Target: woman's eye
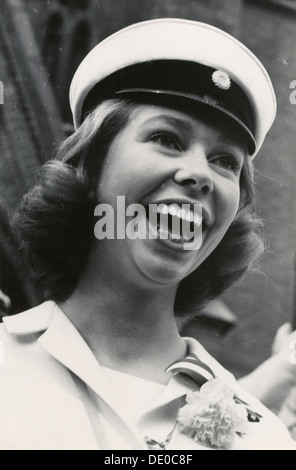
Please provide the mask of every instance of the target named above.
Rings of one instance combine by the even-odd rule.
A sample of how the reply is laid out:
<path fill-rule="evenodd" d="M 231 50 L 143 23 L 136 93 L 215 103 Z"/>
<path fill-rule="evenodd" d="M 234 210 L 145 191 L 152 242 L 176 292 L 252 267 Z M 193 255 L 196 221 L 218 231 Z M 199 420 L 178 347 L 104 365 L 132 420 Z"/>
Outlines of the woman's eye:
<path fill-rule="evenodd" d="M 172 149 L 180 151 L 181 149 L 181 145 L 179 142 L 177 137 L 169 133 L 160 133 L 153 135 L 151 138 L 152 141 L 159 144 L 160 145 L 169 149 Z"/>
<path fill-rule="evenodd" d="M 242 169 L 242 163 L 235 157 L 231 155 L 225 154 L 226 155 L 223 154 L 213 160 L 214 163 L 226 169 L 235 173 Z"/>

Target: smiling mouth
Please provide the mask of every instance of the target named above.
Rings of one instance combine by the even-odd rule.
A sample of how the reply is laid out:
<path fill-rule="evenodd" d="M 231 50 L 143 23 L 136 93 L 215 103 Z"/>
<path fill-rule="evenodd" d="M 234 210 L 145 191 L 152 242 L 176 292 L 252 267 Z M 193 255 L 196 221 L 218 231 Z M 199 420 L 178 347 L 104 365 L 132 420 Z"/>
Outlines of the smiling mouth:
<path fill-rule="evenodd" d="M 194 242 L 201 233 L 202 229 L 202 212 L 201 205 L 195 205 L 194 210 L 190 204 L 184 204 L 172 203 L 170 204 L 164 203 L 158 204 L 150 204 L 145 207 L 146 211 L 146 217 L 154 235 L 154 238 L 164 240 L 168 240 L 177 245 L 182 245 Z"/>

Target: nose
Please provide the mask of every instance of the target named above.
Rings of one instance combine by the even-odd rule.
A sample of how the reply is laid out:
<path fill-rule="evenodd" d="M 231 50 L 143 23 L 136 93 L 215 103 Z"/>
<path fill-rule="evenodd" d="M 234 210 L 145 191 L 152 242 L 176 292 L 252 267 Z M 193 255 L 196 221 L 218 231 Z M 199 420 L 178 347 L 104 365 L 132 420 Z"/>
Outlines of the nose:
<path fill-rule="evenodd" d="M 208 161 L 205 152 L 200 149 L 196 151 L 189 154 L 185 155 L 178 160 L 179 166 L 174 176 L 174 181 L 180 185 L 188 187 L 197 192 L 201 192 L 205 195 L 210 194 L 214 189 L 213 174 Z"/>

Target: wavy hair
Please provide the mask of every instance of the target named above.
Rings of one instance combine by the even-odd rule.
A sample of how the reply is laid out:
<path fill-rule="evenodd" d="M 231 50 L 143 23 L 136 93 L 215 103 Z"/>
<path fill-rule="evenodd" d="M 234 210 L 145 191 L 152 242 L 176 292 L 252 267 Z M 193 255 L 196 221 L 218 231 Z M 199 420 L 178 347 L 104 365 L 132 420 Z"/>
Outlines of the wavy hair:
<path fill-rule="evenodd" d="M 36 286 L 42 293 L 44 299 L 51 299 L 58 302 L 67 299 L 74 290 L 83 268 L 87 261 L 93 239 L 94 219 L 94 209 L 98 202 L 96 195 L 96 187 L 103 163 L 113 140 L 129 121 L 131 115 L 141 104 L 127 100 L 112 99 L 105 101 L 88 114 L 83 123 L 76 132 L 63 142 L 53 159 L 45 164 L 39 171 L 36 184 L 24 197 L 12 221 L 12 229 L 19 243 L 19 255 L 29 269 L 29 273 Z M 235 282 L 239 280 L 262 254 L 264 247 L 258 229 L 261 224 L 254 214 L 254 177 L 252 163 L 248 160 L 243 167 L 241 178 L 241 197 L 239 211 L 220 244 L 198 268 L 180 283 L 175 302 L 175 314 L 181 316 L 193 311 L 197 312 L 205 306 L 208 301 L 220 295 Z"/>

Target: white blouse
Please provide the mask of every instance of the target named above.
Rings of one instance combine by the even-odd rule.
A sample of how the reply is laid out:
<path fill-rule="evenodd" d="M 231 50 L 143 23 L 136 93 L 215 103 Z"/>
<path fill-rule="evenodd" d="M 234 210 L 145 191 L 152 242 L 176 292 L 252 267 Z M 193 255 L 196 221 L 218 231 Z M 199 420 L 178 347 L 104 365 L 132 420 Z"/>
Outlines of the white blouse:
<path fill-rule="evenodd" d="M 167 385 L 160 384 L 144 379 L 103 367 L 101 369 L 110 385 L 116 399 L 116 405 L 120 410 L 122 415 L 137 428 L 140 437 L 143 443 L 145 443 L 145 438 L 151 438 L 161 443 L 165 440 L 174 427 L 179 409 L 181 404 L 184 404 L 184 398 L 186 394 L 198 388 L 196 384 L 190 379 L 179 375 L 172 378 Z M 104 428 L 105 436 L 105 446 L 112 449 L 121 449 L 133 448 L 128 441 L 128 437 L 124 432 L 118 421 L 110 412 L 109 408 L 104 406 L 98 396 L 89 390 L 92 399 L 97 402 L 100 413 L 101 422 Z M 194 441 L 183 435 L 181 439 L 183 445 L 179 448 L 177 443 L 173 444 L 173 448 L 185 449 L 194 447 L 199 448 Z M 179 433 L 175 430 L 173 439 Z"/>
<path fill-rule="evenodd" d="M 200 390 L 197 383 L 186 375 L 176 373 L 165 386 L 105 368 L 100 365 L 78 331 L 55 302 L 49 301 L 39 306 L 15 316 L 4 318 L 4 325 L 0 325 L 0 339 L 4 352 L 4 360 L 0 367 L 0 449 L 31 450 L 148 450 L 147 438 L 162 443 L 174 427 L 179 409 L 184 406 L 187 393 Z M 232 450 L 282 449 L 295 448 L 286 429 L 279 420 L 256 399 L 239 386 L 232 375 L 210 356 L 198 342 L 191 338 L 185 338 L 190 352 L 196 356 L 253 411 L 261 415 L 260 422 L 246 422 L 247 427 L 244 435 L 237 436 L 232 446 Z M 180 432 L 178 425 L 166 450 L 206 450 L 210 449 Z"/>
<path fill-rule="evenodd" d="M 151 407 L 167 386 L 138 377 L 111 369 L 106 367 L 102 367 L 102 370 L 114 391 L 116 390 L 120 390 L 120 395 L 118 398 L 124 414 L 130 417 L 131 420 L 136 423 L 149 407 Z"/>

